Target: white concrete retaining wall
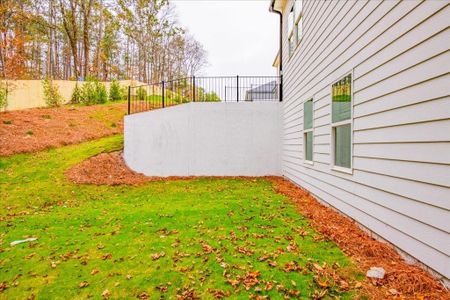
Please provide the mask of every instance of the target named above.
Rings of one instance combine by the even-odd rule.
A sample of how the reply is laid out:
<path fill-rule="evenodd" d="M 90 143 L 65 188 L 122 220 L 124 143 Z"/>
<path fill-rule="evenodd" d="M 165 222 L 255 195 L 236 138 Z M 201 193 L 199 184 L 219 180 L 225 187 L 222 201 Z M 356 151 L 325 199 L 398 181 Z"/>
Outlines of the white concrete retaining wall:
<path fill-rule="evenodd" d="M 125 117 L 125 134 L 124 157 L 127 164 L 131 169 L 149 176 L 249 176 L 280 175 L 280 102 L 230 103 L 192 103 L 131 115 Z"/>

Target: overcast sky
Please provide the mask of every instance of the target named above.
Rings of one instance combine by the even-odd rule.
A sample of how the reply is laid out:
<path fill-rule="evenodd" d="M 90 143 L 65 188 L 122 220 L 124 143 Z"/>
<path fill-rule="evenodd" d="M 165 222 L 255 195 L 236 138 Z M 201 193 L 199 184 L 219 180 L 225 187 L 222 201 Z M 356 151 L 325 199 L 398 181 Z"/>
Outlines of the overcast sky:
<path fill-rule="evenodd" d="M 209 66 L 203 71 L 204 75 L 274 75 L 276 70 L 271 66 L 278 50 L 278 33 L 279 15 L 268 12 L 270 1 L 266 0 L 171 0 L 175 5 L 179 21 L 195 38 L 203 44 L 208 54 Z"/>

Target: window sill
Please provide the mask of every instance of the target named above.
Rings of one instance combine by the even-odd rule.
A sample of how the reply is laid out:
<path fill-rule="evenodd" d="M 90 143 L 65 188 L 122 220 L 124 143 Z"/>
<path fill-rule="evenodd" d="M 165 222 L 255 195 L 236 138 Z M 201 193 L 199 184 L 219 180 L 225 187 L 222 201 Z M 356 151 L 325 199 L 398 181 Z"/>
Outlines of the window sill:
<path fill-rule="evenodd" d="M 348 174 L 353 175 L 353 170 L 352 168 L 348 168 L 337 166 L 333 166 L 331 169 L 331 170 L 339 172 Z"/>
<path fill-rule="evenodd" d="M 314 164 L 314 162 L 313 161 L 305 160 L 304 159 L 303 164 L 304 164 L 308 166 L 313 166 Z"/>

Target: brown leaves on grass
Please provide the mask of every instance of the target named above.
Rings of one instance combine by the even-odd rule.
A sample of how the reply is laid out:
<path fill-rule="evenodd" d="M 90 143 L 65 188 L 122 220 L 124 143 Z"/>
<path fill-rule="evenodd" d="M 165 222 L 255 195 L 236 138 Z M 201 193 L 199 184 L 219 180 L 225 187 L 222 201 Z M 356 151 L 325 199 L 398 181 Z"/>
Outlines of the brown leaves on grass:
<path fill-rule="evenodd" d="M 103 105 L 99 105 L 83 107 L 71 107 L 65 106 L 57 108 L 39 108 L 6 112 L 0 112 L 0 156 L 6 156 L 18 153 L 26 153 L 40 151 L 49 148 L 79 143 L 86 141 L 120 133 L 123 131 L 123 124 L 122 119 L 126 109 L 126 104 Z"/>
<path fill-rule="evenodd" d="M 443 299 L 450 299 L 450 293 L 434 278 L 418 266 L 408 265 L 390 245 L 376 241 L 365 232 L 352 220 L 321 204 L 306 191 L 298 187 L 292 183 L 280 177 L 268 177 L 276 191 L 289 197 L 297 206 L 299 211 L 310 219 L 310 223 L 314 229 L 322 234 L 327 239 L 334 241 L 346 254 L 351 256 L 363 272 L 373 266 L 383 267 L 387 273 L 384 279 L 376 282 L 377 288 L 367 279 L 362 285 L 363 292 L 375 299 L 382 299 L 393 295 L 388 291 L 393 289 L 397 292 L 396 296 L 400 296 L 404 298 Z M 311 295 L 315 298 L 322 298 L 327 291 L 317 291 L 317 295 Z M 322 280 L 321 274 L 316 274 L 318 280 Z M 360 288 L 357 282 L 354 287 Z M 346 285 L 342 284 L 341 289 Z M 313 266 L 313 270 L 318 270 Z"/>
<path fill-rule="evenodd" d="M 2 292 L 8 288 L 8 286 L 7 282 L 3 281 L 4 282 L 0 282 L 0 292 Z"/>
<path fill-rule="evenodd" d="M 344 278 L 336 271 L 339 269 L 339 265 L 336 264 L 332 266 L 330 266 L 325 263 L 322 266 L 316 263 L 311 263 L 311 262 L 307 264 L 307 268 L 313 273 L 313 280 L 320 290 L 314 292 L 311 298 L 318 299 L 329 293 L 331 294 L 338 293 L 342 293 L 346 291 L 350 290 L 350 285 L 345 278 Z"/>
<path fill-rule="evenodd" d="M 214 250 L 211 246 L 206 243 L 203 242 L 202 245 L 202 249 L 205 254 L 209 254 L 213 252 Z"/>
<path fill-rule="evenodd" d="M 208 292 L 216 299 L 220 299 L 225 298 L 230 296 L 230 292 L 226 292 L 222 290 L 216 289 L 208 289 Z"/>
<path fill-rule="evenodd" d="M 244 247 L 238 247 L 237 246 L 236 251 L 242 254 L 244 254 L 248 256 L 254 255 L 255 251 Z"/>
<path fill-rule="evenodd" d="M 296 261 L 293 261 L 285 263 L 283 270 L 285 272 L 297 272 L 302 270 L 302 268 Z"/>
<path fill-rule="evenodd" d="M 156 260 L 160 259 L 160 258 L 165 256 L 166 255 L 165 252 L 161 252 L 159 253 L 155 253 L 151 255 L 152 260 Z"/>
<path fill-rule="evenodd" d="M 185 287 L 181 289 L 178 289 L 177 298 L 179 300 L 193 300 L 200 299 L 196 294 L 194 289 L 186 287 Z"/>
<path fill-rule="evenodd" d="M 260 282 L 258 278 L 261 275 L 259 271 L 254 271 L 252 272 L 247 272 L 245 276 L 241 276 L 239 275 L 234 279 L 232 278 L 228 278 L 227 281 L 230 284 L 234 287 L 238 287 L 242 283 L 246 290 L 248 290 L 259 283 Z"/>
<path fill-rule="evenodd" d="M 104 299 L 109 299 L 111 295 L 111 292 L 107 289 L 103 291 L 102 296 Z"/>

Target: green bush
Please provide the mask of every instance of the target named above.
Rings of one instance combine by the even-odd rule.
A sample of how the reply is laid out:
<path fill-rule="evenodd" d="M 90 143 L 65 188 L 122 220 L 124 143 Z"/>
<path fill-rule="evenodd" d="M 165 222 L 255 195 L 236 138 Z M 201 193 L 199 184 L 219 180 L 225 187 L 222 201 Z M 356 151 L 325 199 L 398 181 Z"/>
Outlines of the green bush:
<path fill-rule="evenodd" d="M 108 94 L 106 88 L 104 84 L 97 81 L 95 85 L 96 87 L 96 95 L 97 93 L 96 103 L 101 104 L 107 102 L 108 98 Z"/>
<path fill-rule="evenodd" d="M 81 89 L 81 102 L 85 105 L 101 104 L 106 102 L 108 98 L 107 92 L 105 86 L 96 79 L 94 79 L 88 78 L 86 82 L 83 85 Z"/>
<path fill-rule="evenodd" d="M 141 87 L 140 86 L 137 90 L 137 96 L 138 100 L 144 101 L 147 97 L 147 93 L 146 89 L 145 89 Z"/>
<path fill-rule="evenodd" d="M 7 105 L 7 87 L 5 83 L 0 82 L 0 109 L 2 109 L 6 107 Z"/>
<path fill-rule="evenodd" d="M 82 93 L 81 89 L 78 85 L 78 83 L 76 83 L 76 84 L 71 97 L 71 103 L 73 104 L 77 104 L 81 102 Z"/>
<path fill-rule="evenodd" d="M 109 93 L 109 100 L 111 101 L 115 101 L 124 99 L 122 91 L 119 83 L 117 80 L 113 80 L 111 83 Z"/>
<path fill-rule="evenodd" d="M 45 78 L 42 82 L 44 90 L 44 98 L 46 102 L 46 104 L 50 107 L 57 107 L 61 105 L 63 101 L 63 99 L 59 92 L 58 86 L 54 84 L 52 80 L 48 78 Z"/>

